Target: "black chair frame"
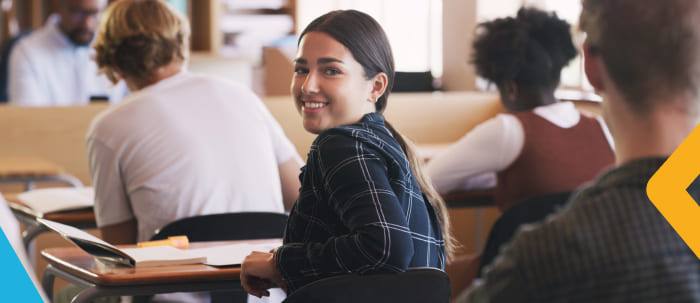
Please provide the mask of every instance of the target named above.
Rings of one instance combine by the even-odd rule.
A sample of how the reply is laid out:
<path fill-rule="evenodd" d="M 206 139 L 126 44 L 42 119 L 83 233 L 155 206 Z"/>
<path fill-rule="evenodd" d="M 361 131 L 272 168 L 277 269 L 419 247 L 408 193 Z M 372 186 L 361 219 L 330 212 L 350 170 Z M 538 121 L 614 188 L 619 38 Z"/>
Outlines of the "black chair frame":
<path fill-rule="evenodd" d="M 448 303 L 451 291 L 449 278 L 444 271 L 432 268 L 411 268 L 402 273 L 397 273 L 362 275 L 356 275 L 350 274 L 331 277 L 312 282 L 300 288 L 288 296 L 284 303 L 350 303 L 354 302 L 369 303 L 390 302 L 413 303 L 422 303 L 426 302 L 437 303 Z"/>

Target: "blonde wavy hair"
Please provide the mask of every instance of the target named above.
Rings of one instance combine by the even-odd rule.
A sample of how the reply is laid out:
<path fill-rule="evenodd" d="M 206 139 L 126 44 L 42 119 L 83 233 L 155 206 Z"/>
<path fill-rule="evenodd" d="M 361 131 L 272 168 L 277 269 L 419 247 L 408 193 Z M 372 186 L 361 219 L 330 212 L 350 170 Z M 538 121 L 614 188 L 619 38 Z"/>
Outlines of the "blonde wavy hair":
<path fill-rule="evenodd" d="M 114 83 L 118 82 L 123 76 L 132 79 L 134 83 L 142 87 L 151 84 L 155 81 L 155 74 L 158 68 L 174 63 L 184 63 L 188 56 L 190 33 L 189 21 L 163 0 L 119 0 L 109 6 L 102 17 L 96 39 L 93 47 L 96 51 L 95 59 L 101 73 L 103 73 Z"/>

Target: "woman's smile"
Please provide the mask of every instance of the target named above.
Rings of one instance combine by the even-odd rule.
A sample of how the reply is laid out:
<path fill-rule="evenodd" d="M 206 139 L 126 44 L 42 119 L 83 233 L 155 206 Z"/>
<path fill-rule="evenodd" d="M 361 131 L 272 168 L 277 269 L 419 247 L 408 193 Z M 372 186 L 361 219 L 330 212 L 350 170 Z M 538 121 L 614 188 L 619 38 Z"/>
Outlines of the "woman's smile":
<path fill-rule="evenodd" d="M 302 101 L 302 111 L 305 113 L 315 113 L 319 112 L 329 104 L 325 102 L 313 101 Z"/>

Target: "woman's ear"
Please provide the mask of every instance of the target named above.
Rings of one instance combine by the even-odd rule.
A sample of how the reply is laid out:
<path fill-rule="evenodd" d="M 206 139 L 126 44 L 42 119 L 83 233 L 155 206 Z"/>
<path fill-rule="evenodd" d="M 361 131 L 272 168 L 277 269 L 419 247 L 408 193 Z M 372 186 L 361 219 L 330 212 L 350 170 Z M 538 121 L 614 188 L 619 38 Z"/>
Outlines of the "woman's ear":
<path fill-rule="evenodd" d="M 388 78 L 386 74 L 382 72 L 381 72 L 377 74 L 371 79 L 372 83 L 372 89 L 370 93 L 370 97 L 375 103 L 377 99 L 383 95 L 387 88 L 388 82 Z"/>

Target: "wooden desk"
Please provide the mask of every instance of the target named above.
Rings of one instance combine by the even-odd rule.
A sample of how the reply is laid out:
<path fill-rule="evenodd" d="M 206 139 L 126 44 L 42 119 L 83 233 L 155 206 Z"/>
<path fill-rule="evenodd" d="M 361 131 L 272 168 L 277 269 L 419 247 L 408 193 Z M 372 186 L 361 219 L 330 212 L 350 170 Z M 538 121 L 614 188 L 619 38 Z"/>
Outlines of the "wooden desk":
<path fill-rule="evenodd" d="M 0 183 L 16 183 L 20 182 L 25 184 L 26 191 L 34 188 L 34 183 L 39 182 L 60 182 L 75 187 L 82 187 L 83 185 L 78 179 L 68 174 L 63 173 L 61 168 L 57 165 L 49 161 L 36 157 L 5 156 L 7 157 L 0 157 Z"/>
<path fill-rule="evenodd" d="M 484 230 L 484 207 L 494 206 L 493 195 L 493 189 L 487 189 L 483 190 L 474 190 L 453 192 L 442 196 L 448 208 L 475 208 L 474 233 L 474 247 L 477 252 L 481 252 L 482 248 Z"/>
<path fill-rule="evenodd" d="M 442 196 L 449 208 L 466 207 L 481 207 L 494 206 L 493 195 L 494 194 L 493 189 L 483 189 L 479 190 L 472 190 L 452 192 Z"/>
<path fill-rule="evenodd" d="M 215 267 L 201 264 L 157 267 L 135 268 L 120 266 L 105 265 L 77 247 L 47 248 L 40 253 L 49 263 L 42 278 L 42 288 L 52 300 L 54 277 L 59 277 L 84 289 L 73 299 L 73 303 L 90 302 L 97 297 L 112 296 L 125 296 L 148 295 L 177 292 L 192 292 L 205 291 L 209 292 L 224 291 L 243 291 L 240 281 L 241 266 Z M 191 248 L 238 243 L 261 243 L 280 240 L 255 240 L 190 243 Z M 134 247 L 132 246 L 118 246 L 122 247 Z"/>
<path fill-rule="evenodd" d="M 481 251 L 482 247 L 484 226 L 484 214 L 483 207 L 493 206 L 493 189 L 486 189 L 484 190 L 472 190 L 455 192 L 443 195 L 443 198 L 448 208 L 475 208 L 475 225 L 474 229 L 475 233 L 474 238 L 476 251 Z M 416 149 L 419 156 L 427 163 L 435 156 L 449 147 L 451 143 L 447 142 L 445 143 L 426 143 L 416 144 Z"/>
<path fill-rule="evenodd" d="M 36 236 L 43 232 L 48 231 L 45 227 L 37 222 L 37 218 L 42 218 L 73 226 L 82 229 L 91 229 L 96 227 L 95 215 L 93 209 L 85 209 L 45 214 L 41 214 L 28 207 L 17 198 L 18 193 L 4 195 L 4 197 L 17 219 L 25 224 L 26 227 L 22 234 L 24 245 L 28 249 L 31 242 Z"/>

